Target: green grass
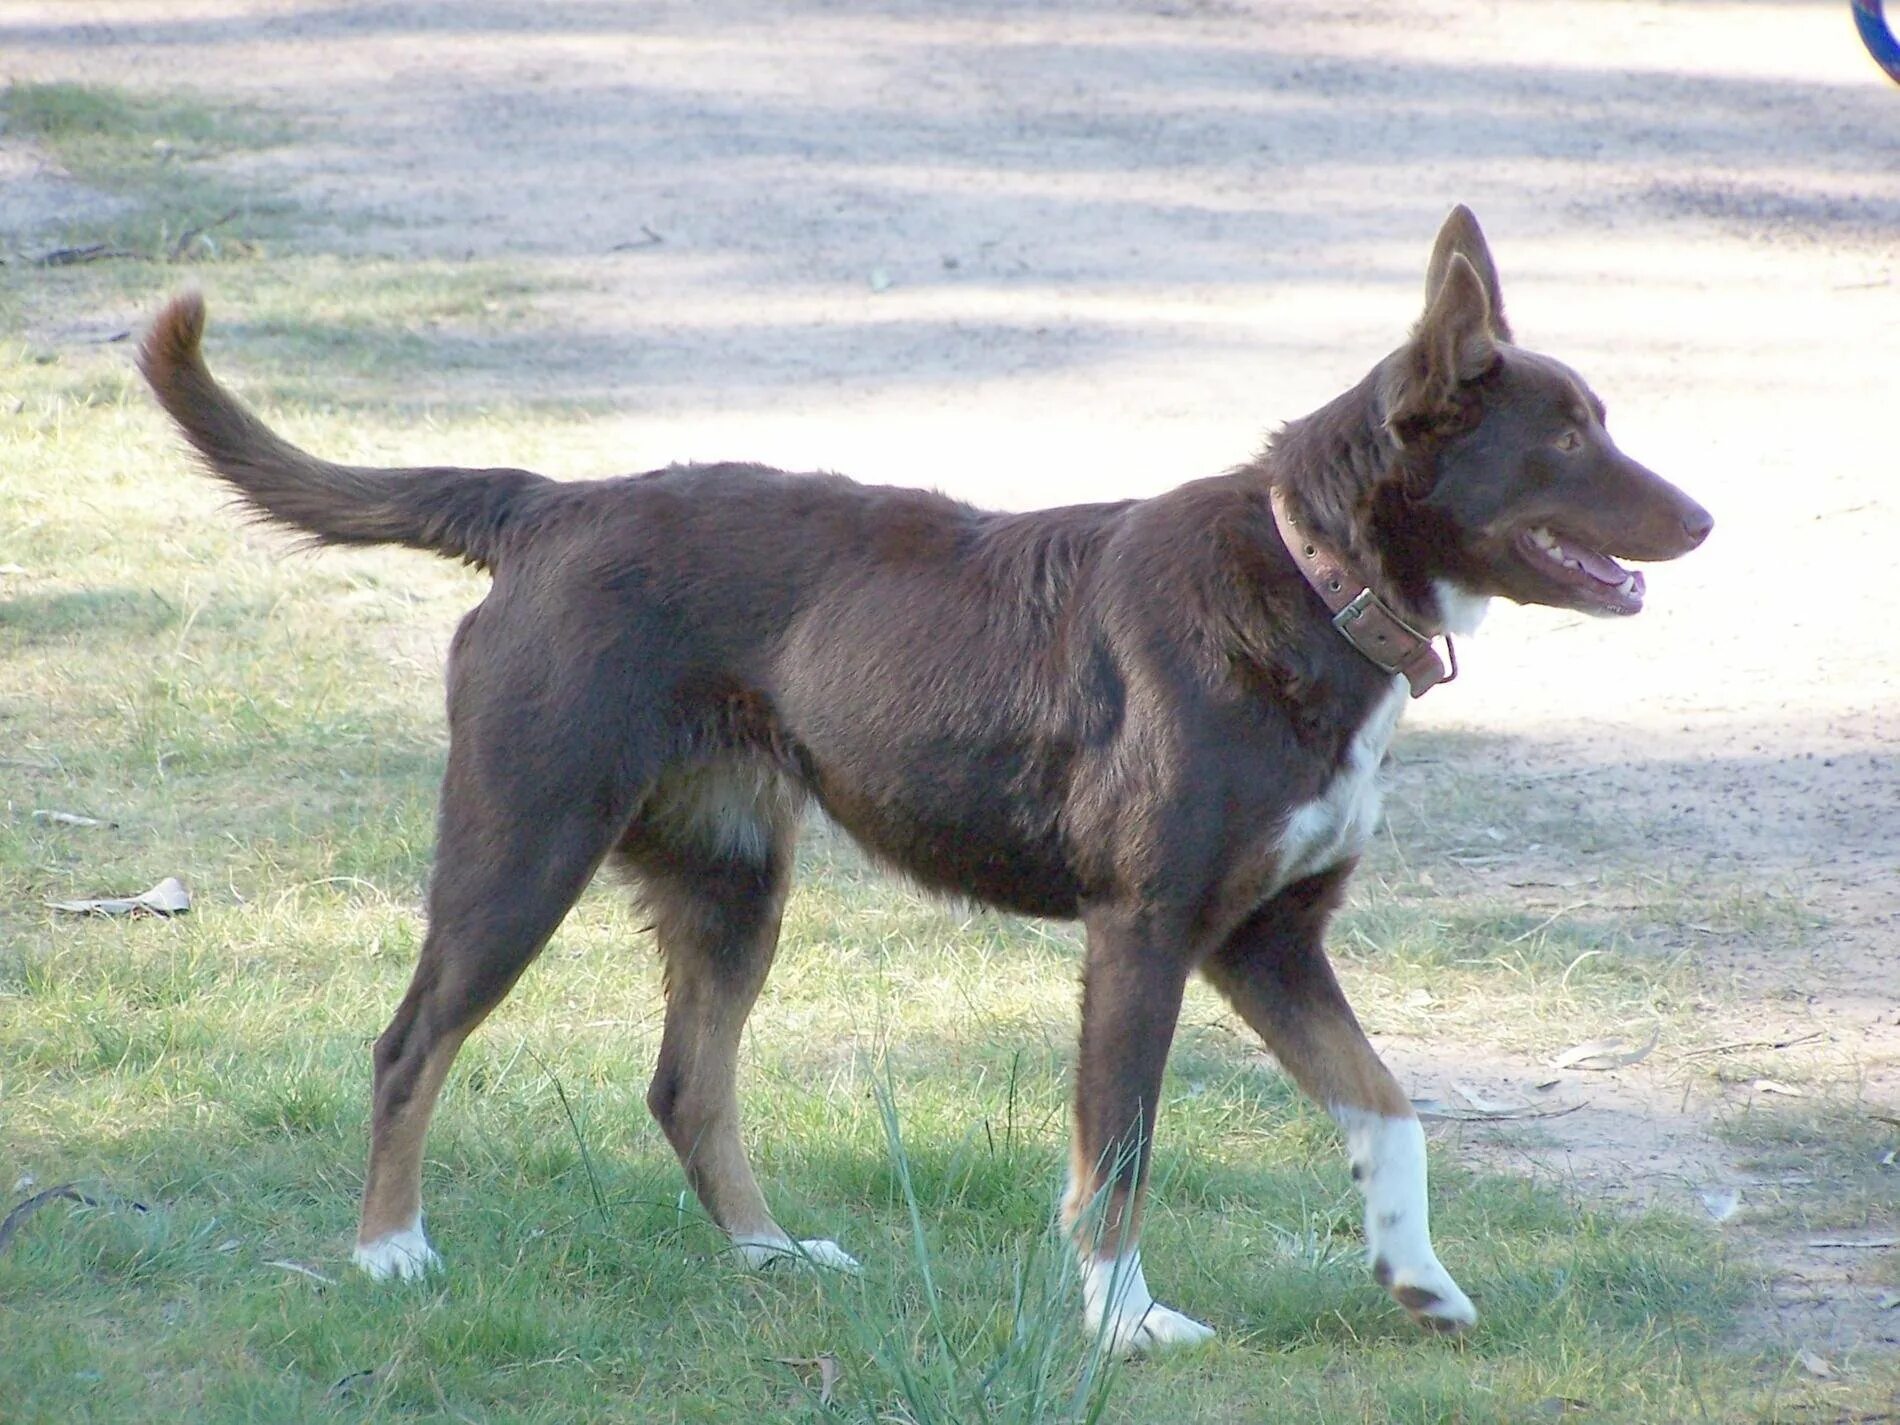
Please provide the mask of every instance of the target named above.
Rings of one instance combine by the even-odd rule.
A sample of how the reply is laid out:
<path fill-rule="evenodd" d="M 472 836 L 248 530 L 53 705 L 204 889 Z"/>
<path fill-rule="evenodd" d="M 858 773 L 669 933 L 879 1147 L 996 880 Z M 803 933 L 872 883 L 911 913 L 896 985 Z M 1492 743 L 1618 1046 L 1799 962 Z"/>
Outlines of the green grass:
<path fill-rule="evenodd" d="M 146 96 L 72 83 L 13 83 L 0 92 L 0 120 L 10 137 L 34 143 L 70 176 L 98 195 L 38 238 L 54 237 L 65 248 L 97 246 L 108 250 L 94 258 L 210 261 L 256 255 L 263 242 L 286 233 L 289 206 L 229 179 L 219 161 L 232 154 L 279 144 L 291 134 L 288 126 L 259 112 L 209 106 L 182 95 Z"/>
<path fill-rule="evenodd" d="M 1193 991 L 1169 1083 L 1145 1253 L 1156 1290 L 1222 1332 L 1210 1350 L 1111 1370 L 1093 1359 L 1049 1214 L 1064 1164 L 1078 943 L 1074 930 L 950 908 L 880 878 L 823 828 L 808 835 L 780 958 L 745 1047 L 747 1134 L 778 1215 L 796 1233 L 836 1237 L 867 1264 L 861 1279 L 742 1272 L 702 1216 L 642 1101 L 660 1030 L 658 976 L 640 919 L 614 886 L 597 886 L 458 1063 L 429 1145 L 426 1201 L 449 1274 L 418 1288 L 373 1287 L 345 1268 L 362 1163 L 369 1052 L 414 963 L 441 751 L 439 647 L 483 581 L 446 564 L 388 550 L 293 556 L 228 513 L 130 380 L 123 347 L 0 342 L 0 566 L 0 708 L 0 1185 L 76 1181 L 102 1205 L 46 1207 L 0 1256 L 0 1418 L 12 1421 L 460 1419 L 490 1421 L 1517 1421 L 1564 1417 L 1606 1421 L 1815 1419 L 1800 1391 L 1724 1335 L 1752 1281 L 1705 1224 L 1580 1207 L 1552 1189 L 1434 1161 L 1439 1250 L 1486 1314 L 1468 1341 L 1422 1339 L 1366 1276 L 1354 1196 L 1332 1126 L 1272 1069 L 1208 992 Z M 291 435 L 338 457 L 587 464 L 597 455 L 584 410 L 493 399 L 474 351 L 542 289 L 504 268 L 382 264 L 338 285 L 334 257 L 297 251 L 220 268 L 212 353 Z M 1693 1041 L 1698 984 L 1670 938 L 1684 916 L 1767 914 L 1745 888 L 1684 889 L 1633 865 L 1596 908 L 1560 916 L 1432 891 L 1396 845 L 1468 838 L 1498 814 L 1494 799 L 1449 787 L 1433 823 L 1395 807 L 1396 842 L 1372 855 L 1338 936 L 1346 978 L 1373 1025 L 1539 1046 L 1652 1020 Z M 90 175 L 146 205 L 131 138 L 229 144 L 228 117 L 60 88 L 14 88 L 8 111 Z M 78 269 L 0 269 L 5 299 L 41 326 L 154 301 L 174 278 L 162 260 Z M 179 921 L 100 922 L 55 917 L 46 899 L 140 889 L 171 873 L 192 885 L 197 907 Z M 817 1403 L 812 1361 L 829 1354 L 843 1371 L 832 1406 Z M 404 374 L 428 375 L 448 396 L 424 409 L 405 397 Z M 85 830 L 34 818 L 39 808 L 83 812 L 117 824 Z"/>
<path fill-rule="evenodd" d="M 143 146 L 201 157 L 241 145 L 259 145 L 284 139 L 288 132 L 282 123 L 259 112 L 209 106 L 178 96 L 150 96 L 73 83 L 11 83 L 0 97 L 10 133 L 48 143 L 78 175 L 126 184 L 140 171 L 133 162 L 133 151 Z"/>
<path fill-rule="evenodd" d="M 1891 1236 L 1900 1222 L 1900 1171 L 1893 1166 L 1893 1156 L 1900 1147 L 1900 1127 L 1870 1116 L 1867 1106 L 1817 1089 L 1813 1101 L 1793 1108 L 1784 1097 L 1757 1097 L 1717 1123 L 1719 1135 L 1743 1152 L 1743 1165 L 1772 1183 L 1777 1178 L 1793 1179 L 1799 1188 L 1823 1181 L 1824 1192 L 1765 1192 L 1749 1218 L 1758 1225 L 1779 1223 L 1805 1234 L 1817 1231 Z M 1791 1078 L 1785 1066 L 1774 1066 L 1773 1072 L 1759 1066 L 1752 1079 Z M 1900 1269 L 1900 1257 L 1870 1263 L 1892 1274 Z"/>
<path fill-rule="evenodd" d="M 725 1259 L 640 1103 L 658 1032 L 653 971 L 621 899 L 597 892 L 464 1057 L 430 1147 L 431 1218 L 452 1273 L 426 1290 L 381 1290 L 350 1278 L 327 1290 L 267 1262 L 291 1259 L 343 1278 L 367 1087 L 366 1042 L 407 976 L 426 843 L 372 854 L 370 885 L 332 880 L 338 830 L 220 859 L 245 902 L 198 870 L 201 908 L 180 923 L 28 925 L 0 1002 L 5 1169 L 151 1203 L 153 1212 L 46 1210 L 0 1263 L 7 1336 L 33 1344 L 1 1365 L 25 1419 L 268 1413 L 321 1418 L 334 1382 L 374 1369 L 370 1395 L 391 1411 L 457 1411 L 490 1418 L 726 1419 L 802 1411 L 805 1399 L 777 1359 L 837 1354 L 859 1419 L 903 1395 L 902 1363 L 955 1400 L 1009 1353 L 1015 1273 L 1029 1278 L 1029 1323 L 1059 1333 L 1053 1370 L 1065 1386 L 1087 1360 L 1066 1296 L 1047 1287 L 1050 1201 L 1062 1164 L 1074 942 L 983 917 L 973 925 L 867 880 L 845 850 L 818 836 L 748 1056 L 748 1103 L 761 1170 L 788 1224 L 841 1238 L 869 1264 L 862 1282 L 746 1276 Z M 1263 1382 L 1302 1419 L 1503 1419 L 1545 1397 L 1591 1398 L 1609 1419 L 1687 1418 L 1697 1390 L 1731 1392 L 1742 1380 L 1709 1346 L 1738 1285 L 1709 1237 L 1672 1222 L 1576 1212 L 1551 1192 L 1440 1167 L 1438 1237 L 1488 1312 L 1488 1326 L 1463 1348 L 1419 1338 L 1369 1282 L 1358 1256 L 1357 1207 L 1328 1124 L 1257 1061 L 1200 1047 L 1177 1080 L 1158 1157 L 1148 1257 L 1174 1300 L 1223 1329 L 1212 1352 L 1128 1368 L 1115 1377 L 1106 1418 L 1247 1418 Z M 938 1304 L 930 1310 L 901 1181 L 874 1090 L 890 1075 Z M 347 818 L 419 823 L 426 799 L 410 772 Z"/>

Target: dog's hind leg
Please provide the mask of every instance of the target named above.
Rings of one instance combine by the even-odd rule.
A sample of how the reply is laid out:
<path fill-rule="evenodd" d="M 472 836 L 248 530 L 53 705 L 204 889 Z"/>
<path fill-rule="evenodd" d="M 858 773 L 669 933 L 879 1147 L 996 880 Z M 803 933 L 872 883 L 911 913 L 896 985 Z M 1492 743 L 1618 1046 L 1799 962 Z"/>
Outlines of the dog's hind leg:
<path fill-rule="evenodd" d="M 832 1241 L 793 1241 L 770 1214 L 741 1139 L 736 1077 L 742 1031 L 773 962 L 789 882 L 798 803 L 773 773 L 762 768 L 730 764 L 678 773 L 661 784 L 624 837 L 619 854 L 640 883 L 664 961 L 666 1008 L 661 1047 L 647 1100 L 704 1208 L 752 1266 L 793 1258 L 850 1271 L 858 1264 Z"/>
<path fill-rule="evenodd" d="M 1141 1214 L 1163 1073 L 1188 973 L 1189 956 L 1139 917 L 1097 912 L 1088 918 L 1071 1169 L 1062 1215 L 1080 1256 L 1086 1325 L 1114 1353 L 1133 1353 L 1197 1344 L 1213 1337 L 1212 1329 L 1153 1300 L 1145 1280 L 1139 1247 Z"/>
<path fill-rule="evenodd" d="M 1364 1035 L 1339 986 L 1322 947 L 1323 929 L 1343 890 L 1349 864 L 1289 886 L 1240 927 L 1203 965 L 1205 975 L 1258 1034 L 1301 1088 L 1329 1111 L 1345 1133 L 1353 1176 L 1364 1193 L 1368 1255 L 1375 1277 L 1419 1324 L 1436 1331 L 1455 1332 L 1475 1322 L 1476 1309 L 1436 1257 L 1429 1235 L 1425 1139 L 1409 1100 Z"/>
<path fill-rule="evenodd" d="M 473 807 L 445 794 L 436 871 L 430 893 L 429 928 L 410 987 L 374 1051 L 375 1078 L 370 1157 L 354 1261 L 374 1278 L 419 1276 L 438 1263 L 421 1227 L 420 1173 L 424 1140 L 439 1092 L 460 1045 L 501 999 L 545 943 L 585 885 L 619 828 L 593 809 L 571 808 L 550 823 L 492 806 Z"/>
<path fill-rule="evenodd" d="M 410 985 L 386 1031 L 376 1041 L 370 1153 L 354 1262 L 374 1278 L 417 1277 L 439 1263 L 422 1228 L 420 1176 L 424 1140 L 438 1095 L 460 1045 L 502 998 L 548 940 L 624 827 L 629 799 L 610 779 L 615 760 L 573 728 L 553 740 L 531 736 L 517 724 L 504 742 L 464 696 L 452 722 L 452 741 L 440 804 L 436 860 L 428 897 L 428 930 Z"/>

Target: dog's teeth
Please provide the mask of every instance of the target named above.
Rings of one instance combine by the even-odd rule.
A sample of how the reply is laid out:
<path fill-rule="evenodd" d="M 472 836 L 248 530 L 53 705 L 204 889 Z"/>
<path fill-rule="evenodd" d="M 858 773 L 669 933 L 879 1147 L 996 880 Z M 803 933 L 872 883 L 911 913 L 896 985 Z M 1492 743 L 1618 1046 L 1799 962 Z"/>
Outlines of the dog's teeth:
<path fill-rule="evenodd" d="M 1537 526 L 1529 531 L 1531 542 L 1548 558 L 1561 564 L 1573 563 L 1566 556 L 1562 546 L 1549 529 Z"/>
<path fill-rule="evenodd" d="M 1635 581 L 1633 574 L 1626 576 L 1618 588 L 1619 593 L 1625 595 L 1629 594 L 1633 589 Z"/>

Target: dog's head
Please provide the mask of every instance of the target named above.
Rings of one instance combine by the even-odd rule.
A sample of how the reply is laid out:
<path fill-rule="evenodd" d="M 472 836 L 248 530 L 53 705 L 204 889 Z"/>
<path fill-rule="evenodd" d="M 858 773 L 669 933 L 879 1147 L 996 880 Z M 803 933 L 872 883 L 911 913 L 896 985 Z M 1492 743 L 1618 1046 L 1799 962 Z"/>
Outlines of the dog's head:
<path fill-rule="evenodd" d="M 1408 582 L 1448 581 L 1464 592 L 1608 615 L 1634 614 L 1643 607 L 1644 579 L 1617 560 L 1668 560 L 1696 548 L 1712 529 L 1711 515 L 1683 493 L 1619 451 L 1605 427 L 1605 406 L 1576 373 L 1552 359 L 1515 346 L 1503 314 L 1496 268 L 1474 216 L 1462 205 L 1449 216 L 1438 237 L 1427 273 L 1426 309 L 1409 342 L 1380 365 L 1374 384 L 1383 424 L 1396 450 L 1393 473 L 1375 489 L 1373 515 L 1382 543 L 1403 548 Z"/>

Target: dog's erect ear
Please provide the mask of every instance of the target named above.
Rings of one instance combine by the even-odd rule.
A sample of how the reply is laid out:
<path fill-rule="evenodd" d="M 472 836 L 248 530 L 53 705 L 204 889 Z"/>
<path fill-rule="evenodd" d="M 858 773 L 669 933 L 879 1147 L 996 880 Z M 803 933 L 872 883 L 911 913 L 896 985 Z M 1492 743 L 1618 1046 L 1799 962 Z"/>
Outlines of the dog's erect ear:
<path fill-rule="evenodd" d="M 1507 343 L 1513 340 L 1503 310 L 1498 274 L 1482 230 L 1469 208 L 1460 204 L 1448 215 L 1437 237 L 1428 267 L 1425 295 L 1427 309 L 1433 304 L 1444 284 L 1454 255 L 1463 256 L 1471 265 L 1481 281 L 1490 310 L 1491 330 L 1498 339 Z"/>
<path fill-rule="evenodd" d="M 1407 345 L 1390 360 L 1383 386 L 1384 424 L 1400 444 L 1447 423 L 1460 410 L 1459 387 L 1485 374 L 1497 359 L 1497 340 L 1493 331 L 1488 300 L 1481 277 L 1462 253 L 1451 253 L 1433 298 Z"/>

